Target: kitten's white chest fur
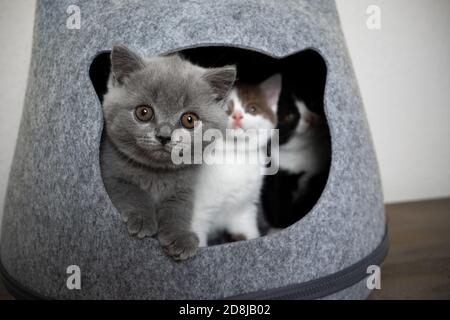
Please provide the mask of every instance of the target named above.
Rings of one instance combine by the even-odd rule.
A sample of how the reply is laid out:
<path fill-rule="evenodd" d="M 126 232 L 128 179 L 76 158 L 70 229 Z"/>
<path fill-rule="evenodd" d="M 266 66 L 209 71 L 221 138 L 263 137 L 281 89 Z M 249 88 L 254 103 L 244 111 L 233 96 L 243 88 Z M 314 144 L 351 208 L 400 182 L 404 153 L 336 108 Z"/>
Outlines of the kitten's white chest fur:
<path fill-rule="evenodd" d="M 226 230 L 233 236 L 242 236 L 248 239 L 258 237 L 259 233 L 256 224 L 256 205 L 259 200 L 261 186 L 263 177 L 260 173 L 260 164 L 215 164 L 213 165 L 204 165 L 198 178 L 194 206 L 194 212 L 192 225 L 192 229 L 199 236 L 200 242 L 200 246 L 207 246 L 207 236 L 221 230 Z"/>
<path fill-rule="evenodd" d="M 291 174 L 298 174 L 303 173 L 298 182 L 298 188 L 296 192 L 296 197 L 306 193 L 310 179 L 316 175 L 321 173 L 327 169 L 329 158 L 330 143 L 326 128 L 322 119 L 317 115 L 308 110 L 304 102 L 297 100 L 296 106 L 301 116 L 299 123 L 291 139 L 285 144 L 280 146 L 278 159 L 279 168 L 286 171 Z"/>
<path fill-rule="evenodd" d="M 284 145 L 280 146 L 278 163 L 280 168 L 294 174 L 298 174 L 305 171 L 308 172 L 316 172 L 320 170 L 322 166 L 322 162 L 318 154 L 321 152 L 319 147 L 318 147 L 314 138 L 306 139 L 295 136 Z"/>
<path fill-rule="evenodd" d="M 216 156 L 224 160 L 221 164 L 208 165 L 203 163 L 197 182 L 195 196 L 192 229 L 200 239 L 200 246 L 207 246 L 208 236 L 220 230 L 228 231 L 234 240 L 243 240 L 259 237 L 259 231 L 257 225 L 257 206 L 259 202 L 262 183 L 264 178 L 262 171 L 264 164 L 260 161 L 245 161 L 241 165 L 224 157 Z M 241 137 L 241 133 L 248 133 L 253 130 L 265 129 L 270 130 L 276 126 L 276 113 L 279 94 L 281 90 L 281 75 L 275 75 L 258 85 L 246 85 L 238 86 L 232 90 L 228 107 L 229 119 L 228 128 L 233 128 L 237 137 Z M 260 154 L 267 150 L 263 148 L 267 143 L 268 135 L 264 140 L 258 140 L 257 146 L 243 149 L 247 152 L 247 159 L 261 159 Z M 233 153 L 237 150 L 242 150 L 237 143 L 227 141 L 221 147 L 225 154 Z"/>

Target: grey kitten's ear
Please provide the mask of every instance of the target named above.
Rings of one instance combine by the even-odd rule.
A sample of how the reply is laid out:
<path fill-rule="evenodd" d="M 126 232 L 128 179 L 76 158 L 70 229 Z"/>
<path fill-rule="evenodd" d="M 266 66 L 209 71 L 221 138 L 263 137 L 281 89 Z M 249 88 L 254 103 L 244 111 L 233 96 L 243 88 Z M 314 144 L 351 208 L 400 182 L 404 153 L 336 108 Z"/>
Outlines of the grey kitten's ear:
<path fill-rule="evenodd" d="M 226 67 L 214 68 L 206 69 L 206 72 L 202 75 L 203 79 L 207 81 L 213 90 L 216 95 L 216 100 L 220 101 L 226 98 L 232 87 L 236 79 L 237 72 L 235 66 L 224 66 Z"/>
<path fill-rule="evenodd" d="M 111 67 L 113 75 L 115 79 L 118 83 L 122 84 L 125 78 L 126 78 L 132 73 L 143 68 L 145 65 L 141 57 L 136 54 L 123 45 L 116 45 L 112 47 L 111 56 Z"/>

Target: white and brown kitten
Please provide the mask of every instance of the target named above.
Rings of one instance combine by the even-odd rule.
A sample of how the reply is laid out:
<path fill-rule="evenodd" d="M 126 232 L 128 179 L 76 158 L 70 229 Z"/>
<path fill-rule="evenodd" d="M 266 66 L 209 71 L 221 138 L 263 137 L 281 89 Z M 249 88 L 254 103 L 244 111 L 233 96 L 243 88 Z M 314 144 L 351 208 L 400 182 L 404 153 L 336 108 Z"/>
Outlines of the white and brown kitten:
<path fill-rule="evenodd" d="M 208 242 L 208 237 L 213 236 L 218 232 L 225 231 L 230 234 L 232 240 L 243 240 L 255 238 L 260 235 L 257 225 L 257 208 L 264 176 L 261 171 L 263 165 L 259 162 L 253 163 L 249 161 L 239 164 L 233 161 L 220 164 L 204 164 L 197 181 L 192 222 L 192 230 L 199 236 L 200 246 L 206 246 Z M 244 140 L 238 139 L 243 135 L 262 129 L 271 130 L 275 128 L 277 123 L 277 108 L 279 96 L 281 89 L 281 75 L 277 74 L 257 85 L 243 84 L 237 84 L 230 94 L 228 109 L 228 128 L 233 130 L 237 143 L 229 143 L 228 139 L 222 146 L 224 152 L 240 152 Z M 246 152 L 257 156 L 265 150 L 270 134 L 264 139 L 259 139 L 256 147 L 245 147 Z M 253 155 L 248 154 L 249 158 Z"/>

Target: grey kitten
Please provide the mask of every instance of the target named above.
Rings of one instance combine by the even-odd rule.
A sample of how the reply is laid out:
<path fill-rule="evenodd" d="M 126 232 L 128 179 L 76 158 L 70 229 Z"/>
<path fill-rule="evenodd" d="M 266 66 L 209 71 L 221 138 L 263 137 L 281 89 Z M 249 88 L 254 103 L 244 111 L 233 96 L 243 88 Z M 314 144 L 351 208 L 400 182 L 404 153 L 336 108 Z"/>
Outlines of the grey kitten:
<path fill-rule="evenodd" d="M 186 259 L 194 255 L 199 241 L 197 235 L 191 231 L 191 222 L 193 203 L 193 194 L 199 166 L 185 164 L 175 165 L 171 159 L 171 152 L 178 142 L 171 138 L 175 129 L 187 130 L 193 136 L 193 124 L 197 121 L 201 121 L 203 130 L 212 128 L 225 130 L 227 118 L 224 108 L 224 103 L 236 77 L 235 67 L 231 66 L 207 69 L 196 66 L 176 55 L 162 57 L 142 58 L 125 47 L 120 45 L 113 47 L 111 54 L 111 74 L 103 104 L 106 133 L 101 149 L 101 168 L 105 186 L 113 203 L 120 212 L 127 225 L 129 233 L 140 238 L 156 235 L 166 254 L 177 260 Z"/>

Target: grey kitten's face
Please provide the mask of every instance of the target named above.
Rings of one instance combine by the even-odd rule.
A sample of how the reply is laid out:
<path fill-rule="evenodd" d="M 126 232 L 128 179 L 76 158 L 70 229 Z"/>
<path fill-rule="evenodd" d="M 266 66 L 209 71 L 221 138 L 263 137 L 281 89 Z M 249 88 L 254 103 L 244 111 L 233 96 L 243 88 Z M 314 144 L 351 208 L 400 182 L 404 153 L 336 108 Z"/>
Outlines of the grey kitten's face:
<path fill-rule="evenodd" d="M 223 104 L 235 79 L 236 72 L 234 67 L 207 69 L 196 66 L 176 55 L 143 59 L 138 56 L 123 46 L 114 46 L 111 55 L 112 73 L 108 86 L 108 92 L 105 96 L 103 106 L 107 135 L 117 148 L 128 157 L 142 164 L 162 168 L 170 168 L 175 166 L 171 159 L 171 151 L 179 142 L 171 138 L 175 129 L 184 130 L 193 136 L 194 123 L 200 121 L 204 130 L 212 128 L 223 130 L 226 126 L 227 118 Z"/>

